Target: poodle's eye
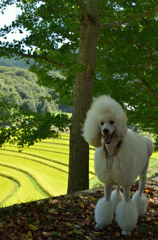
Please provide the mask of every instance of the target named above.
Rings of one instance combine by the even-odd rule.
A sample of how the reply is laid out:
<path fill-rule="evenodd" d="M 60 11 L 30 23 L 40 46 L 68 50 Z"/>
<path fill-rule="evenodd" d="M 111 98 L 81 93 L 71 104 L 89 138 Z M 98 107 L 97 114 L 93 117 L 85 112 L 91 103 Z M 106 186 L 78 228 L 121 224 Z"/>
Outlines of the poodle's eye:
<path fill-rule="evenodd" d="M 112 125 L 113 123 L 114 125 L 114 121 L 111 120 L 111 121 L 108 122 Z"/>
<path fill-rule="evenodd" d="M 104 122 L 102 121 L 101 120 L 100 125 L 104 125 Z"/>

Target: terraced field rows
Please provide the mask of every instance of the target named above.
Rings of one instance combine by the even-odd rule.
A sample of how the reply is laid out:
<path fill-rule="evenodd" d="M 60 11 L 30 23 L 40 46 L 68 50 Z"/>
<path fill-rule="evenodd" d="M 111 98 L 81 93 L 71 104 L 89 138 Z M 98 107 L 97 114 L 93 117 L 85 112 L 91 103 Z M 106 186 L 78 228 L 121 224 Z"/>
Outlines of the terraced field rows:
<path fill-rule="evenodd" d="M 0 161 L 0 200 L 1 206 L 7 206 L 16 203 L 31 201 L 39 199 L 46 198 L 50 196 L 56 196 L 62 194 L 66 194 L 67 189 L 68 175 L 69 147 L 69 134 L 62 134 L 62 137 L 58 139 L 48 139 L 44 141 L 37 143 L 33 146 L 26 148 L 21 152 L 19 152 L 17 146 L 8 144 L 1 148 L 0 147 L 0 152 L 1 156 Z M 90 167 L 89 178 L 94 177 L 94 162 L 93 160 L 94 150 L 90 150 Z"/>

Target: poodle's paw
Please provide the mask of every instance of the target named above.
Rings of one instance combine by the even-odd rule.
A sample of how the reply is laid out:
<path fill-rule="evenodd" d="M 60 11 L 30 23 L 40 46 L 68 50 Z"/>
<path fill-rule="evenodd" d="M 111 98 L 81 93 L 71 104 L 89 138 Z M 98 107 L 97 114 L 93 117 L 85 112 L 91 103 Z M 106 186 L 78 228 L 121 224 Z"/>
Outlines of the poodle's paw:
<path fill-rule="evenodd" d="M 126 231 L 122 230 L 122 235 L 126 235 L 126 236 L 131 234 L 131 231 Z"/>
<path fill-rule="evenodd" d="M 140 190 L 136 191 L 132 198 L 132 199 L 136 205 L 137 207 L 138 215 L 140 216 L 144 214 L 147 210 L 147 197 L 142 193 L 140 196 L 139 191 Z"/>
<path fill-rule="evenodd" d="M 99 224 L 96 224 L 94 228 L 94 229 L 99 230 L 101 230 L 105 227 Z"/>
<path fill-rule="evenodd" d="M 111 202 L 109 201 L 105 201 L 105 198 L 101 198 L 97 203 L 95 210 L 95 216 L 96 226 L 94 227 L 99 228 L 97 227 L 101 228 L 99 229 L 107 227 L 112 221 L 114 216 L 114 208 Z"/>
<path fill-rule="evenodd" d="M 121 191 L 117 192 L 116 188 L 112 193 L 111 197 L 111 201 L 114 207 L 115 212 L 116 210 L 116 208 L 119 203 L 124 200 L 123 195 Z"/>
<path fill-rule="evenodd" d="M 138 217 L 138 213 L 137 208 L 133 200 L 131 200 L 127 202 L 123 201 L 118 204 L 116 210 L 116 220 L 118 224 L 121 227 L 122 231 L 123 229 L 122 234 L 126 235 L 130 233 L 134 228 L 137 222 Z"/>

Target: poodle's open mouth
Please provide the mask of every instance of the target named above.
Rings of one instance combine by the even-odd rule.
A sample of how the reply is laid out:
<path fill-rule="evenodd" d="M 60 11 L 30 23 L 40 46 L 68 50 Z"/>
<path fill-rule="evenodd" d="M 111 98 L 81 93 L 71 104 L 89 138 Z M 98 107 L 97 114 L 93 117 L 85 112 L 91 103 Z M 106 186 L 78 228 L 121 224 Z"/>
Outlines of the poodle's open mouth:
<path fill-rule="evenodd" d="M 111 135 L 104 135 L 104 140 L 106 144 L 110 144 L 114 135 L 114 131 Z"/>

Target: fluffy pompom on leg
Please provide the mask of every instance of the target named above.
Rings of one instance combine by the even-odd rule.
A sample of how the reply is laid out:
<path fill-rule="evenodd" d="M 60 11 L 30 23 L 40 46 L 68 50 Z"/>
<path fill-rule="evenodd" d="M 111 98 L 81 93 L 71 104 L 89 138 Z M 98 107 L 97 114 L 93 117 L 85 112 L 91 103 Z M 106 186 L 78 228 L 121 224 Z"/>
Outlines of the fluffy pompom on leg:
<path fill-rule="evenodd" d="M 140 190 L 136 191 L 132 198 L 132 199 L 136 205 L 137 207 L 138 215 L 140 216 L 144 214 L 147 210 L 147 198 L 143 193 L 140 195 L 139 191 Z"/>
<path fill-rule="evenodd" d="M 117 189 L 116 188 L 113 192 L 112 190 L 111 201 L 114 207 L 115 212 L 116 210 L 116 208 L 119 203 L 124 200 L 123 195 L 121 191 Z"/>
<path fill-rule="evenodd" d="M 124 201 L 120 202 L 117 206 L 116 211 L 116 220 L 118 224 L 121 228 L 122 230 L 122 234 L 126 235 L 130 234 L 133 229 L 135 226 L 137 222 L 138 216 L 137 208 L 133 200 L 130 200 L 126 202 Z"/>
<path fill-rule="evenodd" d="M 111 202 L 112 201 L 105 201 L 105 197 L 104 197 L 100 199 L 97 203 L 95 210 L 95 218 L 96 224 L 95 228 L 97 229 L 101 229 L 106 227 L 112 222 L 114 215 L 114 208 Z"/>

